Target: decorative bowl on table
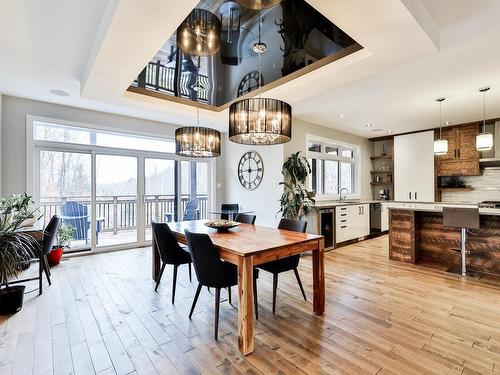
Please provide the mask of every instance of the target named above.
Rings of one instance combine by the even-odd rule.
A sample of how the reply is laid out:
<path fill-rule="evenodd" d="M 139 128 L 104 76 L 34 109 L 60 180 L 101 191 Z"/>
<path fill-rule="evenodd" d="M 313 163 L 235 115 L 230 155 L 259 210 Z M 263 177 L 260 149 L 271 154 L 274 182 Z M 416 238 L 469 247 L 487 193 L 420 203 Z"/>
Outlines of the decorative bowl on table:
<path fill-rule="evenodd" d="M 232 228 L 236 227 L 237 226 L 241 224 L 239 223 L 234 221 L 222 219 L 215 219 L 217 220 L 212 220 L 205 223 L 203 224 L 210 228 L 217 229 L 218 232 L 225 232 Z"/>

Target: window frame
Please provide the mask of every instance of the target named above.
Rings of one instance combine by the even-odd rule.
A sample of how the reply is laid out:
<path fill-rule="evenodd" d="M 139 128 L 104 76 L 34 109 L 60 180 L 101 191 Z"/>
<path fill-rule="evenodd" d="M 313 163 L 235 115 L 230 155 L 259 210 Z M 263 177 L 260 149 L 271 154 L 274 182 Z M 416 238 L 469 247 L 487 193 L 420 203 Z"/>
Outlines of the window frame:
<path fill-rule="evenodd" d="M 338 162 L 338 174 L 339 192 L 342 187 L 341 184 L 341 162 L 352 164 L 354 171 L 351 176 L 353 189 L 352 193 L 342 194 L 342 196 L 351 199 L 360 199 L 361 195 L 361 147 L 358 145 L 313 135 L 311 134 L 306 134 L 305 146 L 306 150 L 306 159 L 310 159 L 329 160 Z M 340 193 L 332 194 L 326 194 L 317 194 L 315 199 L 319 201 L 324 200 L 332 200 L 340 198 Z M 309 143 L 315 143 L 321 145 L 321 152 L 309 151 Z M 331 155 L 326 153 L 326 147 L 338 148 L 338 155 Z M 346 157 L 342 156 L 342 150 L 348 150 L 353 151 L 353 157 Z M 324 173 L 322 173 L 322 182 L 324 185 Z M 312 188 L 307 182 L 307 190 Z"/>

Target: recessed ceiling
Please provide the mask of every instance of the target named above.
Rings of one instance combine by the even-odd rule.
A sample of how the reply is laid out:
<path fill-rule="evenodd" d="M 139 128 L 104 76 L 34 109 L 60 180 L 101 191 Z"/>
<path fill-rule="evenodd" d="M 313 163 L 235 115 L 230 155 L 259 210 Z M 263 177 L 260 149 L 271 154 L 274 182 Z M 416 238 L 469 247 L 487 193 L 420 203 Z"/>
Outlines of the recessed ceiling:
<path fill-rule="evenodd" d="M 268 91 L 266 95 L 290 102 L 297 117 L 326 126 L 369 137 L 373 136 L 372 129 L 384 129 L 379 133 L 411 131 L 435 126 L 438 114 L 434 99 L 439 96 L 447 97 L 443 110 L 443 120 L 455 123 L 481 119 L 481 98 L 477 91 L 480 86 L 492 86 L 487 101 L 488 117 L 500 117 L 500 107 L 494 104 L 500 102 L 500 53 L 496 47 L 500 44 L 500 0 L 393 0 L 349 0 L 307 0 L 310 4 L 363 46 L 362 50 Z M 36 2 L 29 0 L 0 2 L 0 93 L 184 125 L 194 121 L 194 109 L 188 106 L 126 92 L 127 87 L 196 4 L 197 0 L 108 0 L 92 0 Z M 202 122 L 227 132 L 227 113 L 201 112 Z M 71 95 L 64 97 L 51 94 L 52 89 L 66 91 Z M 366 123 L 374 123 L 372 128 L 366 127 Z"/>

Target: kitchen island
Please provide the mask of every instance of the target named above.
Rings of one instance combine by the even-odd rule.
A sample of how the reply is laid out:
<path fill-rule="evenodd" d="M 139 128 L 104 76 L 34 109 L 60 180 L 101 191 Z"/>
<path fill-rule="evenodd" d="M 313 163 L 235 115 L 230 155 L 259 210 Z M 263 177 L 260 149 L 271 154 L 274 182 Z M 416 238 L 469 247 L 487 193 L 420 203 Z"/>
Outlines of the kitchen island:
<path fill-rule="evenodd" d="M 446 268 L 459 267 L 461 262 L 460 247 L 460 229 L 443 226 L 442 204 L 437 203 L 415 204 L 404 207 L 390 207 L 389 212 L 389 259 L 410 263 L 435 264 Z M 467 243 L 468 256 L 467 263 L 469 268 L 488 274 L 500 275 L 500 209 L 488 208 L 479 209 L 480 217 L 480 230 L 468 230 Z"/>

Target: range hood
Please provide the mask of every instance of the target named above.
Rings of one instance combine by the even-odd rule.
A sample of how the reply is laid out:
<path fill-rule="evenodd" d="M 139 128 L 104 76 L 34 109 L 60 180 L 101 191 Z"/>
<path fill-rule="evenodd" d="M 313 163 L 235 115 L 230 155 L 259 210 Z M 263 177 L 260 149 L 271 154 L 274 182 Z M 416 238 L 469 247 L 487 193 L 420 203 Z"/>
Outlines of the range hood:
<path fill-rule="evenodd" d="M 490 151 L 482 152 L 482 156 L 480 160 L 479 159 L 481 168 L 494 167 L 500 167 L 500 121 L 495 123 L 494 136 L 494 148 Z"/>

